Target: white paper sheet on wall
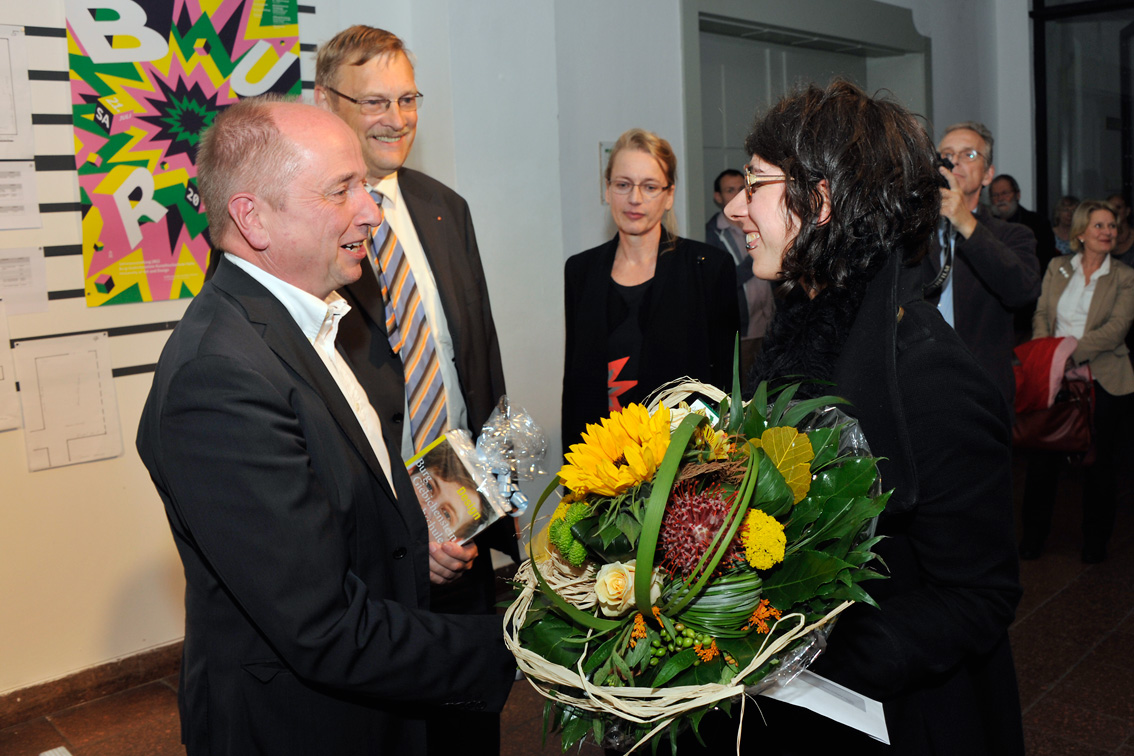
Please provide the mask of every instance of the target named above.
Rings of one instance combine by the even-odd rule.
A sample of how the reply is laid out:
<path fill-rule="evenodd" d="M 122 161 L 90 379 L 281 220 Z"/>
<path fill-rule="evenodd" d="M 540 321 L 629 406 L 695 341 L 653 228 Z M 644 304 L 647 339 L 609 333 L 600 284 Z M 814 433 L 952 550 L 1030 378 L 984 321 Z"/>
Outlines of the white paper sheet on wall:
<path fill-rule="evenodd" d="M 42 227 L 42 219 L 39 212 L 35 167 L 33 161 L 17 161 L 15 162 L 0 162 L 0 230 L 30 229 Z"/>
<path fill-rule="evenodd" d="M 16 390 L 16 383 L 13 360 L 11 350 L 5 302 L 0 297 L 0 431 L 11 430 L 20 427 L 20 410 L 19 401 Z"/>
<path fill-rule="evenodd" d="M 23 26 L 0 24 L 0 160 L 31 160 L 34 156 L 34 141 L 31 118 L 30 86 L 28 74 L 28 57 Z"/>
<path fill-rule="evenodd" d="M 47 312 L 49 302 L 46 285 L 46 265 L 43 247 L 33 248 L 19 248 L 0 249 L 0 298 L 6 300 L 8 315 Z"/>
<path fill-rule="evenodd" d="M 29 470 L 34 471 L 120 456 L 123 448 L 115 390 L 111 370 L 109 339 L 105 332 L 81 335 L 21 341 L 16 342 L 13 350 L 24 421 L 25 439 Z"/>

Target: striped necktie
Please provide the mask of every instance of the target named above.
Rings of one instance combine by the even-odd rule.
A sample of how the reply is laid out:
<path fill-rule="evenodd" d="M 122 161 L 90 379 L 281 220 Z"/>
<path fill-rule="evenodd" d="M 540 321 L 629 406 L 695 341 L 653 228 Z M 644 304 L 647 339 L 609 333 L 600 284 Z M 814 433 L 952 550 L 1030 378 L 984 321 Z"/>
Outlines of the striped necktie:
<path fill-rule="evenodd" d="M 442 379 L 435 341 L 409 263 L 402 246 L 384 214 L 382 223 L 372 230 L 372 249 L 377 267 L 385 308 L 387 330 L 391 349 L 401 357 L 408 402 L 410 427 L 415 452 L 422 449 L 447 430 L 447 411 L 445 389 Z M 383 195 L 371 190 L 371 195 L 381 207 Z"/>

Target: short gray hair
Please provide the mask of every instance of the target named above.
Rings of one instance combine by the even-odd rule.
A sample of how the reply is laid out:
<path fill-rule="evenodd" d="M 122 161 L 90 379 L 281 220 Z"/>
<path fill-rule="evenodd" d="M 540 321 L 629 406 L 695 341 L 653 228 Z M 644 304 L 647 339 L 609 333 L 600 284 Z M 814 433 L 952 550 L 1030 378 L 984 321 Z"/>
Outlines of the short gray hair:
<path fill-rule="evenodd" d="M 973 131 L 985 141 L 987 150 L 987 154 L 984 155 L 988 165 L 994 164 L 993 155 L 993 150 L 994 140 L 991 131 L 983 123 L 974 121 L 963 121 L 949 126 L 944 131 L 943 136 L 953 131 L 965 129 Z"/>
<path fill-rule="evenodd" d="M 275 210 L 283 209 L 287 194 L 287 188 L 299 169 L 298 151 L 294 143 L 281 133 L 275 121 L 273 110 L 279 103 L 298 102 L 297 98 L 271 94 L 239 100 L 220 113 L 201 136 L 197 154 L 198 183 L 208 222 L 214 254 L 222 250 L 225 237 L 233 224 L 228 212 L 228 201 L 237 193 L 250 192 L 264 198 Z"/>

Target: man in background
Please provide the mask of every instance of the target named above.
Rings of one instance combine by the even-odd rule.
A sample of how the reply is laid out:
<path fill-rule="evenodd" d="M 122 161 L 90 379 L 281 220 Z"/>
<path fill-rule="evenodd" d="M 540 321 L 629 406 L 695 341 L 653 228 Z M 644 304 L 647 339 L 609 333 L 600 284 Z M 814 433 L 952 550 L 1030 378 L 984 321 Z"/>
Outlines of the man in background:
<path fill-rule="evenodd" d="M 367 26 L 353 26 L 321 45 L 316 58 L 315 103 L 343 120 L 358 137 L 366 165 L 366 188 L 384 210 L 386 222 L 374 230 L 372 252 L 359 279 L 340 292 L 354 309 L 339 330 L 345 351 L 353 359 L 383 366 L 381 394 L 390 398 L 377 412 L 402 437 L 402 456 L 407 460 L 449 429 L 467 428 L 475 439 L 505 389 L 501 356 L 482 264 L 467 202 L 442 183 L 404 166 L 414 142 L 422 95 L 417 89 L 414 68 L 402 40 L 390 32 Z M 470 546 L 477 555 L 467 575 L 433 590 L 432 605 L 434 611 L 489 614 L 495 612 L 495 582 L 489 546 L 519 560 L 515 521 L 507 517 L 482 532 Z M 433 754 L 474 743 L 486 753 L 498 752 L 499 718 L 495 714 L 450 716 L 430 723 L 430 749 Z"/>
<path fill-rule="evenodd" d="M 982 123 L 968 121 L 949 126 L 937 147 L 941 156 L 952 163 L 952 170 L 939 169 L 948 186 L 941 189 L 941 224 L 920 266 L 908 270 L 902 280 L 904 298 L 925 297 L 934 303 L 998 386 L 1011 409 L 1014 400 L 1015 380 L 1011 364 L 1015 340 L 1013 310 L 1035 301 L 1040 293 L 1040 276 L 1035 237 L 1027 227 L 995 218 L 980 202 L 981 191 L 994 177 L 992 133 Z"/>
<path fill-rule="evenodd" d="M 1050 261 L 1056 255 L 1055 238 L 1051 223 L 1046 217 L 1022 207 L 1019 203 L 1021 193 L 1018 182 L 1012 175 L 1002 174 L 993 179 L 989 188 L 992 205 L 991 210 L 993 215 L 1005 221 L 1024 225 L 1031 229 L 1036 239 L 1036 254 L 1040 264 L 1041 277 Z"/>
<path fill-rule="evenodd" d="M 1019 205 L 1021 193 L 1018 182 L 1012 175 L 1002 174 L 993 179 L 989 188 L 992 214 L 1006 222 L 1022 224 L 1031 229 L 1036 239 L 1036 255 L 1038 259 L 1041 279 L 1053 257 L 1057 255 L 1054 232 L 1048 219 Z M 1032 319 L 1035 309 L 1035 301 L 1015 310 L 1015 326 L 1017 342 L 1031 339 Z"/>
<path fill-rule="evenodd" d="M 200 188 L 219 261 L 214 274 L 191 303 L 163 350 L 140 421 L 136 447 L 161 497 L 184 568 L 186 625 L 179 690 L 182 736 L 189 756 L 425 754 L 424 711 L 461 707 L 500 711 L 514 680 L 514 661 L 503 645 L 498 617 L 444 616 L 428 612 L 429 582 L 453 580 L 468 564 L 456 545 L 428 545 L 428 530 L 395 445 L 363 389 L 374 367 L 349 362 L 336 347 L 336 329 L 349 306 L 334 291 L 360 277 L 370 228 L 382 222 L 381 212 L 364 190 L 365 167 L 354 135 L 336 118 L 311 106 L 270 98 L 248 98 L 223 111 L 202 138 L 197 160 Z"/>
<path fill-rule="evenodd" d="M 731 253 L 737 264 L 738 306 L 740 317 L 741 352 L 741 377 L 745 376 L 759 351 L 766 329 L 775 312 L 774 293 L 770 282 L 755 277 L 752 268 L 752 259 L 748 254 L 744 232 L 724 215 L 723 209 L 734 196 L 744 188 L 744 176 L 739 170 L 725 169 L 714 180 L 713 202 L 721 209 L 706 222 L 705 239 L 708 244 Z"/>

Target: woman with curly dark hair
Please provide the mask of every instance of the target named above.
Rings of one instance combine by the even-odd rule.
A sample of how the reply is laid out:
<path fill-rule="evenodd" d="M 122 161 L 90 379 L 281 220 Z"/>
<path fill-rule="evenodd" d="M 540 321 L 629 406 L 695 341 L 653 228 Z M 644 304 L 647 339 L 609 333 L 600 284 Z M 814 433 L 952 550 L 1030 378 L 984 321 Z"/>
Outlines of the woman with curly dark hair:
<path fill-rule="evenodd" d="M 926 132 L 910 113 L 894 102 L 869 96 L 851 83 L 838 81 L 823 90 L 813 86 L 782 100 L 756 122 L 747 140 L 746 188 L 724 211 L 743 228 L 756 275 L 781 281 L 786 295 L 771 325 L 752 378 L 774 380 L 794 374 L 835 384 L 810 386 L 811 394 L 835 394 L 850 400 L 846 411 L 858 419 L 879 465 L 883 487 L 893 491 L 877 527 L 888 578 L 867 584 L 876 607 L 861 601 L 841 615 L 813 671 L 884 703 L 891 744 L 888 748 L 848 728 L 799 708 L 760 699 L 763 716 L 747 716 L 744 743 L 755 753 L 869 753 L 998 755 L 1023 753 L 1019 703 L 1007 631 L 1020 597 L 1012 512 L 1009 414 L 1004 399 L 936 309 L 925 302 L 900 302 L 898 281 L 902 265 L 921 259 L 938 219 L 941 194 L 935 151 Z"/>

